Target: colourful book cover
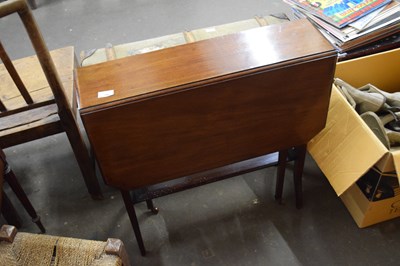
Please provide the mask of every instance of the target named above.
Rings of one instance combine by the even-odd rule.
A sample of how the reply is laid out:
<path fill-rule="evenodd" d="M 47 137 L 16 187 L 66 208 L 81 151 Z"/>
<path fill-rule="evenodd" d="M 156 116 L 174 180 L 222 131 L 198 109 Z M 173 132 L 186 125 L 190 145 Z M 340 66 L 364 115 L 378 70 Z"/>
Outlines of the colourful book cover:
<path fill-rule="evenodd" d="M 325 20 L 330 23 L 339 28 L 343 27 L 378 8 L 383 6 L 391 2 L 393 0 L 285 0 L 288 2 L 305 9 L 317 16 Z"/>

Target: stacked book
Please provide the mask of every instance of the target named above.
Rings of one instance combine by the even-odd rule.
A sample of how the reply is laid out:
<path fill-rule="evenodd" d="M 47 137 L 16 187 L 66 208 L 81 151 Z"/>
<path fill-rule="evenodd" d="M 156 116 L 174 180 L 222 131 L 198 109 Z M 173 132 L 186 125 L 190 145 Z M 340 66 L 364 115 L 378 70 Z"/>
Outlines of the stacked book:
<path fill-rule="evenodd" d="M 400 6 L 399 2 L 392 0 L 318 0 L 314 1 L 304 0 L 283 0 L 292 6 L 296 18 L 308 18 L 335 47 L 342 53 L 367 45 L 393 35 L 400 33 Z"/>

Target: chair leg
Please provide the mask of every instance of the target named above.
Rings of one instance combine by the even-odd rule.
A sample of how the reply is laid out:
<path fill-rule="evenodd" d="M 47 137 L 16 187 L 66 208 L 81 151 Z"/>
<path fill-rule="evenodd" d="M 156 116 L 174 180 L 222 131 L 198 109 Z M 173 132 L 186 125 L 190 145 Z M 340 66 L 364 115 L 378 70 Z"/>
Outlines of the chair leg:
<path fill-rule="evenodd" d="M 296 151 L 297 155 L 294 164 L 294 175 L 293 173 L 295 190 L 296 202 L 296 208 L 300 209 L 303 205 L 302 186 L 302 176 L 304 167 L 306 152 L 306 145 L 303 145 L 296 147 Z"/>
<path fill-rule="evenodd" d="M 129 191 L 127 191 L 121 190 L 121 192 L 126 209 L 130 219 L 139 248 L 142 256 L 146 256 L 146 251 L 144 245 L 142 237 L 140 230 L 138 221 L 134 207 Z"/>
<path fill-rule="evenodd" d="M 35 210 L 27 196 L 25 192 L 21 186 L 12 170 L 10 169 L 5 175 L 5 179 L 20 201 L 25 209 L 31 217 L 33 222 L 36 223 L 42 233 L 45 233 L 45 229 L 41 222 L 40 218 L 37 214 Z"/>
<path fill-rule="evenodd" d="M 2 194 L 2 198 L 1 213 L 2 213 L 4 218 L 9 225 L 12 225 L 16 227 L 16 228 L 20 228 L 22 225 L 21 219 L 12 203 L 4 192 L 4 190 Z"/>
<path fill-rule="evenodd" d="M 288 150 L 282 150 L 280 151 L 279 152 L 278 162 L 277 173 L 277 177 L 275 193 L 275 199 L 280 203 L 282 203 L 283 187 L 284 183 L 284 179 L 286 167 L 287 162 Z"/>
<path fill-rule="evenodd" d="M 99 183 L 97 178 L 93 161 L 90 157 L 89 151 L 87 147 L 84 142 L 83 138 L 75 121 L 72 114 L 71 110 L 67 109 L 59 112 L 60 120 L 64 128 L 80 168 L 87 188 L 93 199 L 101 199 L 103 198 Z"/>

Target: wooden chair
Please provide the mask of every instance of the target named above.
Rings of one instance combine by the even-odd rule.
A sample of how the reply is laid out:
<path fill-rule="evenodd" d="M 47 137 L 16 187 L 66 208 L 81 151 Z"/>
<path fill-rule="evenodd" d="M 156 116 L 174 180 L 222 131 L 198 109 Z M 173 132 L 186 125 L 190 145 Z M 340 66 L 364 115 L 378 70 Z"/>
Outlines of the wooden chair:
<path fill-rule="evenodd" d="M 37 8 L 37 5 L 36 0 L 27 0 L 28 3 L 31 9 L 33 10 Z"/>
<path fill-rule="evenodd" d="M 7 182 L 18 198 L 22 204 L 25 209 L 31 217 L 32 221 L 36 223 L 42 233 L 45 233 L 45 229 L 41 222 L 40 218 L 37 214 L 35 210 L 22 187 L 21 186 L 11 168 L 7 162 L 4 152 L 0 148 L 0 202 L 1 212 L 7 221 L 9 223 L 19 227 L 19 221 L 16 214 L 15 210 L 7 196 L 3 190 L 3 180 Z"/>
<path fill-rule="evenodd" d="M 94 163 L 85 144 L 76 121 L 76 117 L 72 110 L 76 110 L 73 77 L 73 71 L 75 62 L 74 52 L 72 47 L 63 48 L 52 52 L 51 57 L 31 12 L 25 0 L 10 0 L 0 4 L 0 17 L 4 17 L 17 12 L 26 29 L 37 56 L 24 58 L 19 60 L 11 61 L 0 41 L 0 57 L 4 65 L 0 65 L 0 147 L 5 148 L 59 133 L 66 132 L 89 192 L 93 198 L 101 198 L 100 187 L 95 172 Z M 56 71 L 56 66 L 61 74 Z"/>

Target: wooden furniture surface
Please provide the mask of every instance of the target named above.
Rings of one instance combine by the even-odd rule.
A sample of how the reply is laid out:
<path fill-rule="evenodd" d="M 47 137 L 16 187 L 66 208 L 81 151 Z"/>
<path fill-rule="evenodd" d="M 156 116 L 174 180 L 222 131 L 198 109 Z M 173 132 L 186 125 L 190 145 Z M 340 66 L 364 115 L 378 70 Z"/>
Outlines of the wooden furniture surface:
<path fill-rule="evenodd" d="M 325 123 L 336 58 L 333 48 L 306 20 L 290 23 L 285 23 L 170 48 L 80 68 L 77 73 L 80 112 L 105 180 L 110 185 L 126 190 L 142 187 L 212 169 L 290 147 L 304 144 L 323 128 Z M 99 98 L 98 93 L 113 90 L 113 96 Z"/>
<path fill-rule="evenodd" d="M 37 5 L 36 0 L 26 0 L 29 5 L 29 7 L 33 10 L 37 8 Z"/>
<path fill-rule="evenodd" d="M 339 55 L 338 61 L 343 61 L 374 54 L 396 49 L 400 47 L 400 33 L 397 33 L 392 35 L 372 43 L 353 50 L 347 52 L 347 53 Z"/>
<path fill-rule="evenodd" d="M 176 46 L 203 40 L 231 34 L 251 29 L 290 21 L 289 18 L 283 13 L 279 13 L 277 14 L 265 15 L 261 16 L 257 15 L 249 19 L 202 28 L 196 29 L 186 29 L 181 32 L 143 40 L 115 45 L 108 43 L 103 48 L 99 47 L 92 49 L 85 50 L 80 52 L 80 66 L 87 66 L 134 55 L 141 54 Z"/>
<path fill-rule="evenodd" d="M 50 54 L 43 39 L 33 16 L 25 0 L 11 0 L 0 3 L 0 17 L 4 17 L 14 13 L 18 14 L 25 28 L 37 56 L 11 61 L 0 41 L 0 58 L 3 63 L 0 68 L 0 147 L 5 148 L 52 135 L 58 133 L 65 132 L 69 140 L 80 168 L 89 193 L 95 198 L 101 198 L 100 187 L 95 172 L 94 163 L 85 144 L 74 114 L 76 108 L 73 90 L 73 70 L 75 61 L 73 48 L 69 47 L 57 50 Z"/>
<path fill-rule="evenodd" d="M 40 103 L 45 102 L 44 106 L 39 107 L 32 111 L 26 103 L 18 88 L 9 74 L 4 64 L 0 64 L 0 100 L 8 110 L 20 109 L 24 108 L 28 110 L 6 116 L 5 113 L 0 113 L 1 120 L 0 129 L 0 139 L 23 131 L 33 127 L 40 126 L 53 122 L 59 121 L 58 110 L 53 94 L 44 74 L 36 55 L 11 61 L 15 68 L 32 99 L 34 103 Z M 74 86 L 73 82 L 74 56 L 74 47 L 65 47 L 49 52 L 58 71 L 62 85 L 63 92 L 67 99 L 69 105 L 72 106 L 73 100 L 73 92 Z M 0 142 L 3 148 L 10 146 L 11 142 L 20 143 L 14 136 L 13 139 L 8 141 Z M 60 128 L 60 132 L 64 131 Z"/>

